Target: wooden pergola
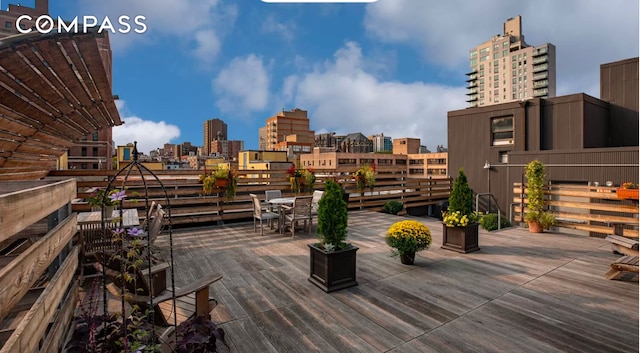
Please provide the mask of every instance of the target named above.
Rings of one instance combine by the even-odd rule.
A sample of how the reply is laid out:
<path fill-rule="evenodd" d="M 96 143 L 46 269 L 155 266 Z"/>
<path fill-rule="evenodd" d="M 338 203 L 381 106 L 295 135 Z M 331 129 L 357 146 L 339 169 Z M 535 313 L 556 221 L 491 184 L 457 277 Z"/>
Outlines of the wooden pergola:
<path fill-rule="evenodd" d="M 12 36 L 0 39 L 0 180 L 36 179 L 45 176 L 56 164 L 57 159 L 67 151 L 79 139 L 103 128 L 122 124 L 111 88 L 110 48 L 107 36 L 94 30 L 87 33 L 67 33 L 45 34 L 34 33 Z"/>

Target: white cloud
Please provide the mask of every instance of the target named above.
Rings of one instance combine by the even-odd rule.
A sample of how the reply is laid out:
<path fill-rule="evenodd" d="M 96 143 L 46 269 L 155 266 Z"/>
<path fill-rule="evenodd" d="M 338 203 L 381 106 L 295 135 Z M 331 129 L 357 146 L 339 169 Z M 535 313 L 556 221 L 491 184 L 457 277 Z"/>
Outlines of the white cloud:
<path fill-rule="evenodd" d="M 349 42 L 335 53 L 333 61 L 327 62 L 312 71 L 297 78 L 290 77 L 285 81 L 286 95 L 294 90 L 296 106 L 308 109 L 312 127 L 320 128 L 341 133 L 361 132 L 366 135 L 384 133 L 392 138 L 409 137 L 419 137 L 422 143 L 434 151 L 437 144 L 446 145 L 447 125 L 447 111 L 464 108 L 465 89 L 419 82 L 405 83 L 394 81 L 382 81 L 366 69 L 371 66 L 364 60 L 361 49 L 357 43 Z"/>
<path fill-rule="evenodd" d="M 216 58 L 220 50 L 221 45 L 220 40 L 216 34 L 214 30 L 199 30 L 194 35 L 196 43 L 195 55 L 204 62 L 209 62 Z"/>
<path fill-rule="evenodd" d="M 266 34 L 274 34 L 280 36 L 284 41 L 290 42 L 294 39 L 294 35 L 297 30 L 296 24 L 292 22 L 284 22 L 272 15 L 268 15 L 262 24 L 262 31 Z"/>
<path fill-rule="evenodd" d="M 114 141 L 116 146 L 124 145 L 137 141 L 138 150 L 146 155 L 150 151 L 162 146 L 166 143 L 170 143 L 172 139 L 177 139 L 180 135 L 180 129 L 174 125 L 168 124 L 163 121 L 158 122 L 149 120 L 145 120 L 137 116 L 126 114 L 125 101 L 119 100 L 116 105 L 124 122 L 123 125 L 114 127 L 112 131 Z"/>
<path fill-rule="evenodd" d="M 237 57 L 232 60 L 227 67 L 223 68 L 212 82 L 213 88 L 217 96 L 216 105 L 224 112 L 233 112 L 241 114 L 247 114 L 251 112 L 263 110 L 267 105 L 269 97 L 269 75 L 263 63 L 263 59 L 253 54 L 243 57 Z"/>
<path fill-rule="evenodd" d="M 147 29 L 142 35 L 132 32 L 124 34 L 117 33 L 110 36 L 110 42 L 115 53 L 119 53 L 138 43 L 152 42 L 159 36 L 175 37 L 186 42 L 198 58 L 205 58 L 208 62 L 218 54 L 220 46 L 220 39 L 233 25 L 237 16 L 237 8 L 235 4 L 227 5 L 220 0 L 181 0 L 169 1 L 147 0 L 116 0 L 104 1 L 80 0 L 78 4 L 80 16 L 87 15 L 94 15 L 100 19 L 108 16 L 115 24 L 120 15 L 127 15 L 132 18 L 138 15 L 146 16 L 145 22 Z M 138 27 L 131 22 L 133 29 Z"/>
<path fill-rule="evenodd" d="M 490 0 L 479 2 L 456 0 L 440 2 L 406 0 L 378 1 L 366 7 L 365 26 L 371 35 L 384 41 L 395 43 L 405 43 L 415 47 L 425 59 L 459 72 L 464 71 L 468 64 L 467 51 L 497 34 L 502 34 L 502 25 L 505 20 L 518 15 L 522 16 L 523 33 L 529 45 L 539 45 L 549 42 L 557 46 L 557 95 L 584 92 L 599 97 L 599 64 L 638 56 L 639 5 L 637 1 L 618 0 L 598 1 L 566 0 L 562 1 L 546 0 L 527 2 L 504 0 Z"/>

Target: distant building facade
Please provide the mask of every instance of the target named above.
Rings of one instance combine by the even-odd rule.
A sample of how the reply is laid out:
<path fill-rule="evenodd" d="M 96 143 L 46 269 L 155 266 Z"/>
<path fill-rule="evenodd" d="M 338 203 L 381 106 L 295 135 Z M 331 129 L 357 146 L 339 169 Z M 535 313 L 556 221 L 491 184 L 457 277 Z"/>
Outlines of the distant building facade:
<path fill-rule="evenodd" d="M 368 153 L 373 152 L 373 142 L 364 135 L 358 132 L 349 134 L 342 138 L 339 144 L 339 148 L 340 152 L 353 153 Z"/>
<path fill-rule="evenodd" d="M 210 154 L 216 155 L 221 157 L 228 161 L 235 161 L 238 157 L 238 153 L 244 149 L 244 142 L 239 140 L 213 140 L 210 145 Z"/>
<path fill-rule="evenodd" d="M 217 118 L 204 121 L 203 135 L 204 133 L 203 155 L 208 157 L 211 152 L 211 142 L 214 140 L 228 140 L 227 131 L 227 124 L 223 121 Z"/>
<path fill-rule="evenodd" d="M 393 144 L 392 140 L 390 136 L 386 136 L 382 133 L 376 135 L 372 135 L 368 137 L 372 142 L 373 146 L 373 152 L 393 152 Z"/>
<path fill-rule="evenodd" d="M 470 70 L 467 74 L 468 89 L 467 98 L 470 107 L 480 107 L 533 98 L 543 98 L 554 97 L 556 93 L 556 56 L 555 45 L 548 43 L 538 46 L 531 46 L 526 43 L 522 30 L 521 15 L 507 20 L 503 26 L 503 34 L 495 36 L 469 51 Z"/>
<path fill-rule="evenodd" d="M 407 154 L 350 153 L 351 152 L 337 152 L 331 148 L 316 147 L 311 154 L 301 155 L 300 160 L 301 166 L 308 168 L 313 168 L 324 172 L 337 173 L 352 173 L 364 165 L 375 166 L 377 172 L 382 174 L 395 173 L 404 174 L 411 178 L 447 178 L 447 153 Z"/>
<path fill-rule="evenodd" d="M 420 148 L 421 146 L 419 138 L 397 138 L 393 140 L 393 154 L 415 154 L 420 153 Z"/>

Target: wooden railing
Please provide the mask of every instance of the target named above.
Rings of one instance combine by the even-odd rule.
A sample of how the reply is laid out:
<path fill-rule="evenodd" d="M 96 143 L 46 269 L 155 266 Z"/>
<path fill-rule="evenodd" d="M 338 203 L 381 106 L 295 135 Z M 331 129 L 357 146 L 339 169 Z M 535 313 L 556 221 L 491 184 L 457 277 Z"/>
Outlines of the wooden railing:
<path fill-rule="evenodd" d="M 19 352 L 59 352 L 63 343 L 74 312 L 78 287 L 75 275 L 78 264 L 78 248 L 72 246 L 72 240 L 77 230 L 76 214 L 70 213 L 70 201 L 76 197 L 76 184 L 74 179 L 60 181 L 8 182 L 0 182 L 0 353 Z"/>
<path fill-rule="evenodd" d="M 567 185 L 550 185 L 545 192 L 546 199 L 545 203 L 548 208 L 557 218 L 557 227 L 583 230 L 597 236 L 620 233 L 628 237 L 638 238 L 638 217 L 639 209 L 637 200 L 619 199 L 616 194 L 616 187 Z M 524 222 L 524 216 L 527 211 L 526 184 L 524 190 L 521 183 L 514 183 L 514 210 L 514 222 Z"/>
<path fill-rule="evenodd" d="M 242 219 L 252 219 L 252 206 L 249 193 L 257 194 L 262 198 L 265 190 L 280 189 L 285 197 L 295 195 L 291 189 L 288 176 L 285 171 L 260 170 L 260 171 L 240 171 L 236 196 L 229 200 L 224 197 L 224 190 L 216 189 L 211 195 L 203 195 L 202 186 L 198 181 L 198 171 L 154 171 L 164 186 L 164 191 L 160 184 L 152 178 L 146 177 L 144 181 L 132 173 L 126 183 L 128 199 L 125 203 L 124 208 L 144 208 L 143 199 L 153 200 L 165 206 L 164 192 L 170 199 L 170 208 L 172 224 L 180 224 L 210 222 L 219 222 Z M 379 169 L 375 186 L 371 192 L 368 188 L 361 193 L 357 189 L 352 176 L 341 173 L 335 174 L 316 170 L 317 179 L 315 189 L 324 189 L 324 180 L 331 179 L 340 182 L 349 194 L 349 209 L 362 209 L 381 210 L 388 200 L 399 200 L 409 210 L 435 204 L 442 200 L 448 199 L 452 185 L 451 179 L 427 179 L 407 178 L 402 174 L 396 174 L 391 170 Z M 72 205 L 75 212 L 89 211 L 90 207 L 85 200 L 90 194 L 90 190 L 107 186 L 109 180 L 115 175 L 115 171 L 72 171 L 51 171 L 50 177 L 76 178 L 78 187 L 77 198 Z M 119 187 L 118 180 L 113 186 Z"/>

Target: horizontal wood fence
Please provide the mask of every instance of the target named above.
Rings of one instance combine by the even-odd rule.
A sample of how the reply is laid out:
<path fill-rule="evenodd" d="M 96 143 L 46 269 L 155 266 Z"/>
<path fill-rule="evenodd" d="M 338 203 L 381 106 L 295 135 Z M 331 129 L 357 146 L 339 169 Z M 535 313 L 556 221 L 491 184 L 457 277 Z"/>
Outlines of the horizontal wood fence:
<path fill-rule="evenodd" d="M 284 196 L 294 196 L 286 171 L 254 170 L 238 172 L 238 184 L 236 196 L 231 199 L 226 199 L 223 189 L 215 189 L 211 195 L 204 195 L 196 171 L 154 171 L 163 186 L 153 178 L 142 178 L 133 171 L 126 180 L 127 200 L 123 207 L 144 209 L 144 200 L 155 201 L 166 207 L 165 192 L 170 199 L 171 216 L 172 224 L 182 224 L 212 222 L 221 222 L 242 219 L 252 219 L 252 206 L 249 193 L 257 194 L 262 200 L 265 190 L 281 190 Z M 323 190 L 325 181 L 329 179 L 339 181 L 350 195 L 349 202 L 349 209 L 368 209 L 377 211 L 382 210 L 385 203 L 391 200 L 401 201 L 408 210 L 436 204 L 440 201 L 448 199 L 452 186 L 451 179 L 427 179 L 407 178 L 402 174 L 396 174 L 391 170 L 382 169 L 377 171 L 377 179 L 373 190 L 366 189 L 362 192 L 358 191 L 353 176 L 343 173 L 331 173 L 316 169 L 316 180 L 315 189 Z M 77 183 L 77 199 L 71 204 L 74 212 L 90 211 L 90 207 L 86 201 L 92 189 L 106 187 L 110 179 L 115 175 L 115 171 L 86 171 L 70 170 L 68 171 L 52 171 L 48 176 L 58 178 L 74 178 Z M 117 189 L 122 185 L 122 180 L 118 180 L 113 184 Z"/>
<path fill-rule="evenodd" d="M 75 274 L 78 267 L 78 247 L 73 245 L 73 239 L 77 231 L 77 215 L 70 212 L 70 203 L 76 196 L 77 187 L 74 178 L 60 181 L 12 182 L 0 182 L 0 258 L 0 353 L 25 352 L 59 352 L 71 322 L 75 307 L 78 288 Z"/>
<path fill-rule="evenodd" d="M 555 215 L 557 220 L 556 227 L 575 229 L 589 232 L 593 236 L 604 236 L 608 234 L 616 234 L 634 238 L 638 238 L 638 217 L 639 209 L 637 200 L 619 199 L 616 194 L 616 187 L 571 185 L 549 185 L 545 191 L 546 205 L 549 211 Z M 524 222 L 524 216 L 527 212 L 526 183 L 524 189 L 522 183 L 514 183 L 513 191 L 514 195 L 514 221 Z"/>

